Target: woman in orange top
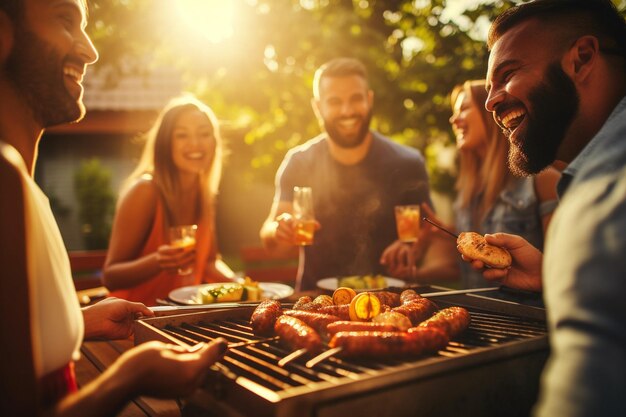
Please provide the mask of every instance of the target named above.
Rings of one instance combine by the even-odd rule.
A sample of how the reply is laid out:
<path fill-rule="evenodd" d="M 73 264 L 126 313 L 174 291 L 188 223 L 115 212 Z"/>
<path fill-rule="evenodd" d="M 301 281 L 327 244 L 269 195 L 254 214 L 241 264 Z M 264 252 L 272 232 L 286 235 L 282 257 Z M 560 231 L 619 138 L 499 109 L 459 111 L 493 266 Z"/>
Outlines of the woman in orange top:
<path fill-rule="evenodd" d="M 104 282 L 114 296 L 151 305 L 155 304 L 157 298 L 166 298 L 172 289 L 187 285 L 228 280 L 234 277 L 232 270 L 221 260 L 217 250 L 215 234 L 215 200 L 221 173 L 223 150 L 216 117 L 208 107 L 190 95 L 172 100 L 161 113 L 149 134 L 140 162 L 126 182 L 117 209 L 104 270 Z M 171 226 L 198 224 L 195 247 L 184 248 L 171 245 L 168 231 Z M 192 275 L 180 275 L 177 270 L 193 267 Z"/>

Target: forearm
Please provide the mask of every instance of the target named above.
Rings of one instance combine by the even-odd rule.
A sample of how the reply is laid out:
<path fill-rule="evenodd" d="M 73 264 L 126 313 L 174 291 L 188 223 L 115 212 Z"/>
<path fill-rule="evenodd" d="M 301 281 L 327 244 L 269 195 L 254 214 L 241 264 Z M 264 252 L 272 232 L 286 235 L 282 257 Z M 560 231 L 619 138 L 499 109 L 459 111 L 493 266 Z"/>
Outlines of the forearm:
<path fill-rule="evenodd" d="M 77 392 L 67 396 L 60 401 L 53 410 L 45 414 L 56 417 L 81 417 L 85 416 L 96 417 L 100 417 L 116 415 L 128 401 L 130 401 L 135 395 L 132 390 L 133 384 L 129 377 L 124 375 L 119 370 L 119 364 L 114 364 L 99 377 L 82 388 Z"/>
<path fill-rule="evenodd" d="M 103 280 L 106 287 L 110 290 L 114 290 L 134 287 L 144 282 L 158 274 L 162 271 L 157 260 L 156 252 L 140 258 L 129 261 L 119 262 L 109 265 L 104 268 L 104 273 Z"/>

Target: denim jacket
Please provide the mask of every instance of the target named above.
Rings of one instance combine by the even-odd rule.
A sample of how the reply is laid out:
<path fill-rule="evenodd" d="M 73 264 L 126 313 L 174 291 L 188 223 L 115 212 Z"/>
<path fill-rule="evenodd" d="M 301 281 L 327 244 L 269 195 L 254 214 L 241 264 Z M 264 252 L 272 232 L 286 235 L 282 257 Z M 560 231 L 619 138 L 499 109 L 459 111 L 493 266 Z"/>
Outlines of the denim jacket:
<path fill-rule="evenodd" d="M 556 209 L 558 201 L 554 200 L 540 203 L 535 192 L 533 177 L 525 178 L 512 177 L 500 194 L 480 226 L 478 230 L 474 230 L 471 219 L 472 211 L 477 205 L 478 199 L 474 200 L 469 208 L 459 208 L 458 203 L 455 211 L 457 228 L 459 232 L 473 231 L 483 234 L 501 232 L 514 234 L 522 237 L 539 249 L 543 249 L 543 238 L 542 217 Z M 462 280 L 464 287 L 470 288 L 494 286 L 482 278 L 482 273 L 474 270 L 465 262 L 461 262 Z"/>

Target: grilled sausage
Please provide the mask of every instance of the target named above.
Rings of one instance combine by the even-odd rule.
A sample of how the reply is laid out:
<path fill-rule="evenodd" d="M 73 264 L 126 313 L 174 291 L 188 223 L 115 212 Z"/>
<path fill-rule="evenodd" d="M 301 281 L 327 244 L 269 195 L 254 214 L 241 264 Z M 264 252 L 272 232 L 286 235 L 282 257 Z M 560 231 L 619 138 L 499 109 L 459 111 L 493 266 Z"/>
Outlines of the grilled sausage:
<path fill-rule="evenodd" d="M 273 334 L 276 319 L 283 314 L 281 305 L 279 301 L 266 299 L 258 305 L 252 314 L 250 322 L 251 322 L 252 330 L 255 335 L 269 335 Z"/>
<path fill-rule="evenodd" d="M 418 298 L 414 298 L 409 301 L 407 301 L 402 305 L 398 307 L 392 308 L 392 311 L 400 313 L 408 317 L 414 327 L 415 326 L 430 317 L 437 310 L 437 306 L 431 301 L 425 298 L 420 297 Z"/>
<path fill-rule="evenodd" d="M 467 329 L 470 323 L 470 314 L 465 308 L 459 307 L 451 307 L 440 310 L 430 318 L 419 324 L 419 327 L 437 327 L 442 329 L 451 339 L 458 335 Z"/>
<path fill-rule="evenodd" d="M 423 298 L 413 290 L 409 289 L 408 290 L 404 290 L 400 295 L 400 300 L 401 304 L 405 304 L 405 303 L 417 298 Z"/>
<path fill-rule="evenodd" d="M 281 344 L 294 351 L 303 348 L 312 353 L 318 353 L 322 348 L 322 342 L 318 333 L 312 328 L 298 318 L 290 316 L 282 315 L 276 321 L 274 328 L 275 334 L 280 337 Z"/>
<path fill-rule="evenodd" d="M 314 298 L 311 302 L 302 304 L 298 301 L 294 306 L 293 309 L 296 310 L 312 311 L 316 311 L 325 306 L 334 305 L 331 297 L 327 295 L 321 295 Z"/>
<path fill-rule="evenodd" d="M 332 315 L 319 312 L 291 310 L 287 310 L 283 313 L 289 316 L 298 318 L 311 327 L 321 336 L 327 336 L 327 326 L 331 323 L 336 322 L 341 320 L 340 317 Z"/>
<path fill-rule="evenodd" d="M 341 332 L 368 331 L 391 332 L 400 330 L 395 326 L 391 324 L 387 323 L 364 322 L 348 321 L 337 321 L 332 323 L 328 324 L 327 328 L 327 332 L 331 335 Z"/>
<path fill-rule="evenodd" d="M 373 293 L 380 299 L 381 304 L 386 305 L 390 307 L 395 307 L 400 305 L 400 295 L 389 291 L 378 291 Z"/>
<path fill-rule="evenodd" d="M 349 304 L 344 304 L 340 305 L 336 305 L 326 306 L 322 307 L 317 311 L 321 313 L 333 315 L 338 317 L 342 320 L 350 320 L 349 311 Z"/>
<path fill-rule="evenodd" d="M 293 309 L 296 310 L 300 310 L 302 306 L 312 302 L 313 301 L 311 297 L 309 296 L 301 296 L 303 297 L 299 297 L 299 298 L 295 304 L 293 305 Z"/>
<path fill-rule="evenodd" d="M 341 347 L 342 349 L 339 355 L 345 357 L 353 357 L 386 358 L 405 355 L 419 355 L 438 350 L 447 344 L 448 339 L 444 332 L 437 328 L 431 328 L 423 327 L 411 333 L 405 332 L 382 332 L 372 331 L 340 332 L 334 335 L 329 344 L 331 348 Z"/>

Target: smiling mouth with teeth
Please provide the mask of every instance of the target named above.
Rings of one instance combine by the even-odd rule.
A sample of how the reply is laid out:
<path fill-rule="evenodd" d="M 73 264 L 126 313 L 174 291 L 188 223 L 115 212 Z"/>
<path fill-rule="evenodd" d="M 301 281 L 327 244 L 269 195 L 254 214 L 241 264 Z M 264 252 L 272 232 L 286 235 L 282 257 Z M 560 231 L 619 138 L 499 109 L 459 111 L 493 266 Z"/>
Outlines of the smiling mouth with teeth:
<path fill-rule="evenodd" d="M 82 82 L 82 73 L 79 71 L 73 68 L 69 67 L 65 67 L 63 71 L 64 75 L 68 76 L 78 83 Z"/>
<path fill-rule="evenodd" d="M 506 131 L 510 133 L 521 123 L 525 116 L 525 113 L 521 110 L 515 110 L 498 119 L 498 124 Z"/>

